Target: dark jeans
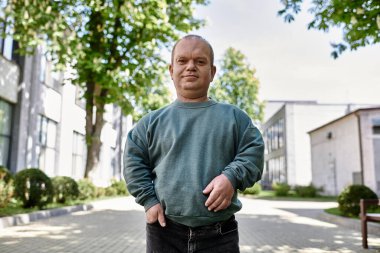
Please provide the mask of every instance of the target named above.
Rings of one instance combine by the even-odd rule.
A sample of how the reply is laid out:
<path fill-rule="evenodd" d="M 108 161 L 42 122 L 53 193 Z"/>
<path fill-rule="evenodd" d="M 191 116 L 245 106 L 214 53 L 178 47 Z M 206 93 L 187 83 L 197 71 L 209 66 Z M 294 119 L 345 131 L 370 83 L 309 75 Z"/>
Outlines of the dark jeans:
<path fill-rule="evenodd" d="M 229 220 L 210 225 L 193 228 L 182 225 L 166 219 L 166 227 L 161 227 L 159 223 L 147 224 L 146 228 L 147 244 L 147 253 L 227 253 L 239 253 L 239 247 L 238 224 L 233 215 Z"/>

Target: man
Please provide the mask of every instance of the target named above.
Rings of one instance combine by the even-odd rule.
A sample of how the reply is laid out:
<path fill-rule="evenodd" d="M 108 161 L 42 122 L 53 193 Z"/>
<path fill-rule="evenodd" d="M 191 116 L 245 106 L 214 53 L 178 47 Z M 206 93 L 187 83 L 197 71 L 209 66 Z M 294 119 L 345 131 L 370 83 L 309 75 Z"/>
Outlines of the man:
<path fill-rule="evenodd" d="M 172 57 L 169 69 L 177 94 L 177 100 L 165 107 L 145 115 L 129 133 L 124 156 L 124 175 L 130 193 L 136 197 L 136 202 L 144 206 L 146 213 L 147 229 L 147 252 L 169 253 L 174 252 L 239 252 L 237 223 L 233 214 L 241 209 L 241 203 L 237 198 L 237 191 L 251 186 L 261 178 L 264 146 L 261 135 L 248 116 L 235 106 L 218 103 L 207 96 L 208 88 L 214 77 L 216 69 L 213 63 L 214 57 L 211 45 L 202 37 L 195 35 L 188 35 L 177 42 L 172 51 Z"/>

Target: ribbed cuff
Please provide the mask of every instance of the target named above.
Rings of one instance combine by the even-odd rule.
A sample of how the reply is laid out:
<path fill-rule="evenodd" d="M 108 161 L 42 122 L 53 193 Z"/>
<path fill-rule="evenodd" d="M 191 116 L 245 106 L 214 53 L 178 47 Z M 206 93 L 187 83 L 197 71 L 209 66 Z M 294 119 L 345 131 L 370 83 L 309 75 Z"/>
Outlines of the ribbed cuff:
<path fill-rule="evenodd" d="M 158 199 L 156 198 L 152 198 L 148 199 L 148 200 L 144 202 L 144 206 L 145 212 L 153 206 L 160 203 Z"/>

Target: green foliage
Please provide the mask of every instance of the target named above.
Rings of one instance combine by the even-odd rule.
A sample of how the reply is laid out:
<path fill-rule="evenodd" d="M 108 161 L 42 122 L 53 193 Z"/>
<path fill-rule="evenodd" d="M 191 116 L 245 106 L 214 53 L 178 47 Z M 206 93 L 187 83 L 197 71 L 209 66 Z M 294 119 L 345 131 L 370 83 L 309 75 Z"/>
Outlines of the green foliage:
<path fill-rule="evenodd" d="M 78 181 L 79 195 L 79 199 L 82 200 L 91 199 L 96 197 L 97 193 L 97 189 L 95 185 L 88 179 L 82 179 Z"/>
<path fill-rule="evenodd" d="M 36 168 L 28 168 L 30 169 L 25 169 L 19 172 L 15 175 L 15 191 L 16 197 L 22 201 L 24 207 L 32 207 L 36 206 L 41 209 L 48 204 L 52 202 L 53 198 L 53 188 L 51 180 L 44 172 Z"/>
<path fill-rule="evenodd" d="M 108 187 L 106 187 L 105 190 L 105 195 L 108 196 L 116 196 L 117 194 L 117 189 L 114 188 L 110 186 Z"/>
<path fill-rule="evenodd" d="M 314 15 L 314 19 L 308 24 L 308 29 L 315 29 L 324 31 L 328 31 L 332 27 L 337 27 L 343 30 L 343 42 L 337 43 L 332 43 L 333 51 L 331 55 L 336 58 L 344 51 L 348 48 L 353 50 L 373 44 L 376 44 L 380 42 L 380 2 L 371 0 L 357 1 L 344 0 L 340 1 L 326 0 L 324 1 L 312 1 L 312 7 L 308 10 Z M 283 16 L 286 22 L 290 22 L 294 20 L 294 14 L 300 13 L 303 0 L 287 0 L 282 2 L 284 5 L 284 9 L 280 10 L 278 13 Z"/>
<path fill-rule="evenodd" d="M 317 197 L 318 193 L 323 190 L 321 189 L 323 188 L 317 188 L 312 184 L 311 184 L 307 186 L 296 186 L 295 185 L 294 190 L 297 196 L 302 197 L 310 197 L 312 198 Z"/>
<path fill-rule="evenodd" d="M 339 209 L 344 216 L 358 216 L 360 212 L 360 199 L 376 199 L 378 198 L 376 193 L 371 190 L 371 189 L 364 185 L 351 185 L 347 187 L 339 194 L 338 199 Z"/>
<path fill-rule="evenodd" d="M 86 178 L 99 159 L 101 142 L 100 136 L 104 123 L 105 104 L 117 104 L 126 115 L 131 114 L 137 119 L 145 112 L 160 107 L 167 103 L 167 99 L 162 97 L 167 95 L 168 90 L 164 82 L 163 73 L 167 71 L 166 64 L 160 54 L 162 49 L 170 47 L 172 42 L 178 39 L 179 33 L 186 33 L 201 26 L 204 22 L 193 17 L 194 5 L 206 5 L 208 0 L 169 1 L 163 0 L 148 1 L 118 0 L 108 1 L 100 0 L 84 1 L 77 0 L 45 1 L 8 1 L 8 5 L 4 10 L 4 18 L 0 17 L 0 23 L 4 23 L 9 28 L 4 30 L 18 42 L 18 51 L 22 54 L 33 54 L 38 45 L 43 45 L 46 55 L 58 70 L 68 67 L 74 71 L 70 81 L 78 86 L 83 92 L 86 103 L 86 140 L 88 153 L 85 172 Z"/>
<path fill-rule="evenodd" d="M 5 181 L 0 179 L 0 208 L 6 207 L 11 200 L 12 200 L 14 193 L 14 185 L 13 180 L 9 180 L 8 182 Z"/>
<path fill-rule="evenodd" d="M 275 195 L 280 197 L 281 196 L 288 196 L 289 192 L 291 188 L 287 183 L 274 183 L 272 186 L 273 190 L 275 191 Z"/>
<path fill-rule="evenodd" d="M 255 184 L 251 187 L 245 189 L 242 193 L 243 194 L 252 195 L 256 195 L 260 194 L 260 193 L 262 189 L 260 184 L 257 183 Z"/>
<path fill-rule="evenodd" d="M 52 181 L 54 192 L 54 198 L 57 203 L 64 203 L 68 201 L 69 200 L 75 200 L 79 195 L 79 190 L 77 182 L 73 179 L 69 177 L 63 176 L 57 176 L 52 179 Z"/>
<path fill-rule="evenodd" d="M 221 66 L 214 84 L 210 88 L 209 95 L 219 101 L 235 105 L 246 112 L 253 120 L 257 122 L 262 121 L 263 117 L 263 103 L 258 99 L 259 85 L 259 81 L 255 76 L 256 70 L 249 65 L 247 59 L 243 53 L 233 48 L 228 48 L 225 53 L 221 62 Z"/>
<path fill-rule="evenodd" d="M 102 187 L 96 187 L 96 198 L 101 198 L 108 195 L 106 193 L 106 188 Z"/>
<path fill-rule="evenodd" d="M 6 167 L 2 166 L 0 166 L 0 181 L 3 181 L 7 183 L 15 178 L 13 176 L 10 172 Z"/>
<path fill-rule="evenodd" d="M 113 179 L 111 182 L 111 186 L 109 186 L 115 189 L 116 189 L 116 194 L 119 195 L 128 195 L 128 193 L 125 181 L 123 180 L 119 180 Z"/>

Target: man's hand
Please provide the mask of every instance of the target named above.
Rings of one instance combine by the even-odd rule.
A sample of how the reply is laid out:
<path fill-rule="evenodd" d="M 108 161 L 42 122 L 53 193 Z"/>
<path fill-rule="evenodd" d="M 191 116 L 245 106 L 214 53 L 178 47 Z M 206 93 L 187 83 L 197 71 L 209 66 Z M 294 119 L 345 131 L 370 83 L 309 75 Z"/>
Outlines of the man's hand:
<path fill-rule="evenodd" d="M 160 225 L 165 228 L 166 224 L 164 213 L 162 208 L 160 204 L 157 204 L 153 206 L 146 211 L 146 217 L 147 223 L 152 224 L 156 222 L 158 220 Z"/>
<path fill-rule="evenodd" d="M 221 174 L 213 179 L 207 186 L 203 191 L 204 194 L 209 194 L 209 196 L 205 204 L 209 211 L 213 211 L 216 212 L 225 209 L 231 204 L 231 200 L 234 194 L 234 189 L 231 183 L 227 177 L 223 174 Z"/>

